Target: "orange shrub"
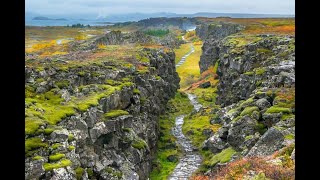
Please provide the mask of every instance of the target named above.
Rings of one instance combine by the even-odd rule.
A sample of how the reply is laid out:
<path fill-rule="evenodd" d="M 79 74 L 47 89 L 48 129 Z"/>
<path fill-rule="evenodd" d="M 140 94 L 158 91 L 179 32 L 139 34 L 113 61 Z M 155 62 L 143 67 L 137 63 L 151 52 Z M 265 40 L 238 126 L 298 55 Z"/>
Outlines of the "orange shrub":
<path fill-rule="evenodd" d="M 221 168 L 215 175 L 214 178 L 215 180 L 234 179 L 242 179 L 246 175 L 249 170 L 252 170 L 258 173 L 263 172 L 267 178 L 274 179 L 287 179 L 289 180 L 294 179 L 294 166 L 288 167 L 290 166 L 285 166 L 270 164 L 272 163 L 267 163 L 265 158 L 260 157 L 252 157 L 248 158 L 243 158 L 239 160 L 230 163 L 225 167 Z"/>

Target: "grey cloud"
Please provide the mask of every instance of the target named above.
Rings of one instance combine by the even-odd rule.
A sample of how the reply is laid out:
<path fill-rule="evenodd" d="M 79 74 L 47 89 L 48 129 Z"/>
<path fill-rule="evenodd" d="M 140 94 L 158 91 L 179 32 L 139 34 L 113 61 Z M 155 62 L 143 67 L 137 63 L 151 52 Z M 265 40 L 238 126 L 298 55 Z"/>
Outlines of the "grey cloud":
<path fill-rule="evenodd" d="M 26 11 L 47 14 L 99 14 L 115 14 L 139 12 L 143 13 L 158 12 L 190 13 L 203 12 L 216 12 L 220 13 L 224 12 L 229 13 L 250 13 L 273 14 L 294 14 L 295 3 L 294 0 L 200 0 L 152 0 L 80 0 L 26 0 Z"/>

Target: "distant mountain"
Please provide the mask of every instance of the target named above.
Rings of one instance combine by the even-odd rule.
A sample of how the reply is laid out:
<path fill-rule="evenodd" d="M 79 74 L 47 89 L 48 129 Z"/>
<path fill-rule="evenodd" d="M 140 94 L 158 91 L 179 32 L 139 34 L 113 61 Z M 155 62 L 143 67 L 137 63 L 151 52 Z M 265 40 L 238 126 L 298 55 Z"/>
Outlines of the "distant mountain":
<path fill-rule="evenodd" d="M 38 17 L 35 17 L 31 20 L 52 20 L 63 21 L 67 21 L 67 19 L 63 18 L 57 18 L 55 19 L 41 16 L 36 16 Z"/>
<path fill-rule="evenodd" d="M 192 14 L 181 14 L 164 12 L 152 13 L 139 13 L 117 14 L 111 14 L 107 16 L 103 17 L 100 16 L 98 17 L 92 14 L 82 14 L 62 15 L 66 18 L 60 18 L 59 15 L 51 15 L 41 14 L 30 12 L 26 12 L 26 20 L 49 20 L 70 21 L 74 20 L 89 21 L 97 21 L 101 22 L 101 21 L 113 23 L 117 23 L 133 21 L 137 21 L 150 18 L 165 17 L 169 18 L 174 17 L 209 17 L 213 18 L 218 17 L 244 18 L 290 18 L 295 17 L 295 15 L 273 14 L 252 14 L 232 13 L 218 13 L 204 12 L 200 12 Z"/>
<path fill-rule="evenodd" d="M 213 18 L 218 17 L 242 18 L 285 18 L 296 17 L 293 15 L 273 14 L 252 14 L 232 13 L 219 13 L 201 12 L 193 14 L 183 14 L 169 13 L 162 12 L 158 13 L 136 13 L 124 14 L 110 15 L 106 17 L 97 19 L 101 20 L 115 23 L 116 22 L 138 21 L 143 19 L 161 17 L 169 17 L 167 18 L 174 17 L 209 17 Z"/>

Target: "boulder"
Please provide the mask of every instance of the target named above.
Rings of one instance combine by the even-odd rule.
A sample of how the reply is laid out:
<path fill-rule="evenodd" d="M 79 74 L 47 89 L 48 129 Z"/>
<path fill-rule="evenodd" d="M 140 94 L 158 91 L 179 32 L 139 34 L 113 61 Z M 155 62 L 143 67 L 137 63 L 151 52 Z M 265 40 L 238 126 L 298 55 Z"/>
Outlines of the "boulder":
<path fill-rule="evenodd" d="M 214 135 L 207 140 L 203 142 L 202 149 L 208 149 L 212 152 L 214 153 L 218 153 L 222 151 L 223 149 L 227 148 L 227 143 L 220 138 L 218 134 L 216 134 Z"/>
<path fill-rule="evenodd" d="M 52 132 L 50 136 L 53 142 L 64 142 L 68 140 L 69 133 L 67 129 L 63 129 L 61 130 L 56 130 Z"/>
<path fill-rule="evenodd" d="M 74 175 L 66 170 L 66 168 L 59 168 L 57 169 L 53 169 L 53 176 L 49 179 L 52 180 L 76 180 L 76 176 L 75 178 Z"/>
<path fill-rule="evenodd" d="M 201 84 L 200 85 L 201 88 L 207 88 L 211 86 L 211 84 L 208 80 L 207 82 L 205 82 Z"/>
<path fill-rule="evenodd" d="M 267 156 L 272 154 L 276 151 L 282 148 L 284 145 L 283 146 L 284 137 L 280 130 L 277 129 L 272 127 L 273 128 L 268 129 L 268 131 L 260 138 L 258 142 L 254 145 L 246 156 Z"/>
<path fill-rule="evenodd" d="M 245 137 L 250 135 L 254 135 L 256 130 L 255 129 L 257 122 L 257 120 L 253 119 L 250 117 L 246 115 L 237 121 L 232 123 L 228 131 L 228 135 L 227 140 L 229 144 L 233 147 L 237 149 L 239 149 L 240 145 L 245 141 Z"/>
<path fill-rule="evenodd" d="M 178 157 L 175 155 L 169 155 L 167 158 L 168 161 L 173 162 L 177 162 L 178 161 Z"/>
<path fill-rule="evenodd" d="M 262 110 L 268 108 L 271 106 L 271 105 L 269 101 L 267 99 L 263 98 L 262 99 L 258 99 L 255 103 L 257 107 L 260 107 L 258 108 Z"/>
<path fill-rule="evenodd" d="M 44 160 L 43 159 L 39 159 L 41 160 L 37 160 L 29 163 L 26 163 L 25 168 L 26 175 L 25 173 L 26 180 L 27 179 L 39 179 L 44 173 L 45 175 L 45 169 L 43 167 Z"/>

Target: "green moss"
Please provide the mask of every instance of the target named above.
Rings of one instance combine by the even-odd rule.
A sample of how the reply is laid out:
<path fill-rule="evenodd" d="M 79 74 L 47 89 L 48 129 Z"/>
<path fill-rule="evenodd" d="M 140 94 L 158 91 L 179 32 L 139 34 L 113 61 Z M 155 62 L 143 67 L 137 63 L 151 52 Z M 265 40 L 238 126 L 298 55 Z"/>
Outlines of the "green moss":
<path fill-rule="evenodd" d="M 59 81 L 54 84 L 60 88 L 60 89 L 67 88 L 69 85 L 69 81 L 67 80 L 61 80 L 63 81 Z"/>
<path fill-rule="evenodd" d="M 259 132 L 261 135 L 265 133 L 267 130 L 266 126 L 263 124 L 259 122 L 257 122 L 255 126 L 255 130 Z"/>
<path fill-rule="evenodd" d="M 105 79 L 105 83 L 109 85 L 113 86 L 118 84 L 118 82 L 111 79 L 107 79 L 106 81 Z"/>
<path fill-rule="evenodd" d="M 101 74 L 97 72 L 92 72 L 91 75 L 93 77 L 99 77 Z"/>
<path fill-rule="evenodd" d="M 159 80 L 162 78 L 159 76 L 155 76 L 156 79 Z"/>
<path fill-rule="evenodd" d="M 45 81 L 43 78 L 39 78 L 35 80 L 37 81 L 35 82 L 40 83 Z"/>
<path fill-rule="evenodd" d="M 122 110 L 112 110 L 104 114 L 104 116 L 106 120 L 116 117 L 124 115 L 128 115 L 130 114 L 126 111 Z"/>
<path fill-rule="evenodd" d="M 267 113 L 287 113 L 287 114 L 291 113 L 291 112 L 290 108 L 286 108 L 274 106 L 271 106 L 273 107 L 268 108 L 266 112 Z"/>
<path fill-rule="evenodd" d="M 252 98 L 249 98 L 245 101 L 240 104 L 240 107 L 242 107 L 250 105 L 254 102 L 253 96 Z"/>
<path fill-rule="evenodd" d="M 241 116 L 238 116 L 232 120 L 232 122 L 236 122 L 242 118 L 244 116 L 239 115 Z"/>
<path fill-rule="evenodd" d="M 266 70 L 263 68 L 259 68 L 255 69 L 255 71 L 256 75 L 260 75 L 264 74 Z"/>
<path fill-rule="evenodd" d="M 76 100 L 75 100 L 74 104 L 75 103 L 76 108 L 82 112 L 86 111 L 87 109 L 91 107 L 99 105 L 98 104 L 100 99 L 106 97 L 110 96 L 112 94 L 117 90 L 120 90 L 120 87 L 113 87 L 109 85 L 100 85 L 100 88 L 104 90 L 103 91 L 99 93 L 96 92 L 89 95 L 83 98 L 80 98 Z"/>
<path fill-rule="evenodd" d="M 32 103 L 25 111 L 26 119 L 33 117 L 38 117 L 38 119 L 42 119 L 42 120 L 47 122 L 50 124 L 55 124 L 62 120 L 65 117 L 73 115 L 75 112 L 72 106 L 68 105 L 66 105 L 60 104 L 64 101 L 63 100 L 60 96 L 55 94 L 55 89 L 51 89 L 53 90 L 47 92 L 43 94 L 40 94 L 36 96 L 30 100 L 29 98 L 25 98 L 27 103 L 31 101 Z M 33 130 L 31 130 L 30 126 L 27 126 L 28 130 L 27 128 L 28 133 L 33 131 L 37 128 L 35 126 L 40 125 L 33 122 L 27 125 L 30 125 L 31 125 Z M 36 122 L 40 124 L 40 121 Z"/>
<path fill-rule="evenodd" d="M 140 90 L 135 88 L 133 91 L 134 94 L 140 94 Z"/>
<path fill-rule="evenodd" d="M 225 149 L 218 154 L 214 155 L 211 159 L 209 164 L 208 165 L 212 167 L 216 165 L 216 164 L 220 162 L 221 163 L 225 163 L 230 161 L 232 156 L 236 153 L 236 151 L 230 147 L 226 149 Z"/>
<path fill-rule="evenodd" d="M 37 149 L 42 147 L 46 147 L 44 148 L 48 147 L 48 144 L 43 142 L 42 141 L 40 138 L 29 138 L 25 140 L 25 151 L 26 153 L 32 150 Z"/>
<path fill-rule="evenodd" d="M 35 156 L 31 159 L 34 160 L 40 160 L 44 158 L 41 156 Z"/>
<path fill-rule="evenodd" d="M 126 132 L 130 133 L 132 130 L 131 128 L 122 128 L 123 131 Z"/>
<path fill-rule="evenodd" d="M 93 173 L 93 172 L 92 168 L 87 168 L 87 172 L 89 180 L 90 179 L 92 179 Z"/>
<path fill-rule="evenodd" d="M 250 135 L 245 137 L 245 141 L 246 141 L 253 138 L 253 135 Z"/>
<path fill-rule="evenodd" d="M 147 144 L 144 140 L 140 139 L 136 139 L 132 142 L 131 146 L 135 148 L 140 150 L 146 148 L 147 146 Z"/>
<path fill-rule="evenodd" d="M 44 128 L 44 132 L 46 135 L 50 135 L 55 129 L 51 128 L 46 128 L 45 130 Z"/>
<path fill-rule="evenodd" d="M 241 109 L 239 106 L 238 108 L 231 109 L 225 114 L 229 115 L 232 115 L 239 112 Z"/>
<path fill-rule="evenodd" d="M 45 70 L 44 67 L 40 66 L 38 66 L 37 68 L 36 66 L 36 71 L 40 72 Z"/>
<path fill-rule="evenodd" d="M 132 77 L 130 75 L 129 77 L 125 77 L 120 80 L 123 82 L 130 82 Z"/>
<path fill-rule="evenodd" d="M 249 106 L 251 107 L 247 107 L 241 112 L 240 116 L 249 115 L 251 115 L 253 111 L 259 111 L 259 108 L 255 106 Z"/>
<path fill-rule="evenodd" d="M 67 72 L 69 71 L 69 67 L 67 66 L 61 66 L 59 67 L 58 67 L 60 71 Z"/>
<path fill-rule="evenodd" d="M 54 169 L 65 167 L 69 166 L 73 163 L 71 161 L 67 159 L 64 159 L 56 163 L 44 163 L 43 168 L 44 166 L 45 171 L 50 171 Z"/>
<path fill-rule="evenodd" d="M 119 171 L 114 172 L 112 173 L 113 175 L 119 177 L 117 178 L 121 178 L 123 175 L 123 173 Z"/>
<path fill-rule="evenodd" d="M 80 180 L 82 178 L 84 171 L 85 170 L 81 167 L 77 167 L 75 170 L 77 180 Z"/>
<path fill-rule="evenodd" d="M 69 147 L 68 145 L 68 150 L 71 151 L 75 149 L 75 146 L 70 145 Z"/>
<path fill-rule="evenodd" d="M 261 81 L 257 81 L 255 85 L 258 87 L 261 86 L 261 85 L 263 81 L 259 80 Z"/>
<path fill-rule="evenodd" d="M 293 140 L 295 138 L 294 134 L 287 134 L 286 136 L 285 134 L 285 139 L 289 140 Z"/>
<path fill-rule="evenodd" d="M 144 105 L 147 99 L 145 98 L 147 97 L 140 97 L 140 101 L 142 105 Z"/>
<path fill-rule="evenodd" d="M 125 87 L 130 87 L 134 85 L 134 83 L 130 82 L 123 82 L 125 83 L 121 83 L 120 87 L 119 85 L 120 89 L 123 89 Z"/>
<path fill-rule="evenodd" d="M 141 54 L 138 53 L 136 56 L 136 59 L 141 62 L 149 63 L 150 61 L 148 57 L 145 56 L 147 55 Z"/>
<path fill-rule="evenodd" d="M 57 161 L 65 157 L 65 154 L 57 153 L 58 154 L 51 155 L 49 156 L 49 160 L 52 161 Z"/>
<path fill-rule="evenodd" d="M 188 134 L 188 132 L 192 131 L 193 133 L 189 135 L 187 135 L 191 140 L 193 145 L 199 148 L 201 148 L 202 144 L 207 138 L 203 133 L 203 130 L 206 129 L 210 129 L 214 132 L 215 132 L 222 126 L 218 124 L 210 124 L 210 116 L 202 115 L 200 115 L 198 114 L 191 117 L 185 117 L 184 119 L 184 123 L 182 129 L 182 130 L 184 134 Z"/>
<path fill-rule="evenodd" d="M 169 29 L 150 29 L 143 32 L 146 34 L 152 36 L 162 37 L 168 34 L 169 34 L 170 30 L 169 32 Z"/>
<path fill-rule="evenodd" d="M 137 70 L 137 73 L 140 74 L 144 74 L 149 73 L 149 70 L 148 69 L 145 69 L 141 70 Z"/>
<path fill-rule="evenodd" d="M 270 50 L 265 48 L 259 48 L 256 50 L 258 53 L 270 54 L 274 53 Z"/>
<path fill-rule="evenodd" d="M 68 141 L 73 141 L 74 139 L 74 135 L 73 134 L 69 134 L 68 137 Z"/>
<path fill-rule="evenodd" d="M 295 118 L 295 115 L 293 114 L 283 114 L 281 118 L 281 120 L 285 120 L 284 121 L 288 119 Z"/>
<path fill-rule="evenodd" d="M 25 133 L 28 135 L 34 134 L 39 128 L 41 125 L 45 125 L 45 124 L 41 119 L 35 118 L 26 118 L 25 123 Z"/>
<path fill-rule="evenodd" d="M 246 75 L 251 76 L 255 74 L 253 71 L 248 71 L 244 73 Z"/>
<path fill-rule="evenodd" d="M 105 171 L 110 174 L 113 172 L 113 168 L 109 167 L 107 167 L 106 166 Z"/>
<path fill-rule="evenodd" d="M 77 73 L 79 74 L 78 75 L 82 77 L 84 77 L 86 73 L 87 72 L 81 71 Z"/>
<path fill-rule="evenodd" d="M 62 147 L 62 144 L 58 143 L 56 143 L 54 144 L 50 147 L 54 150 L 58 149 L 61 145 Z"/>

